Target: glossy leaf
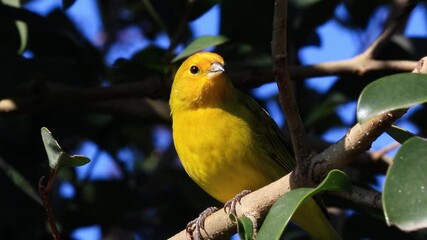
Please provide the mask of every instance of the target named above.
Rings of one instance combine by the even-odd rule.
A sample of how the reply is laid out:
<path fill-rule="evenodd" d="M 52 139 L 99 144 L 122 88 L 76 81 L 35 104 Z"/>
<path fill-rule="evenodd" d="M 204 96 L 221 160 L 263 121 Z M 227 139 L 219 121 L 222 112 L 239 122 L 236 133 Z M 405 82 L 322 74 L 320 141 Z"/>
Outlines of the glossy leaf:
<path fill-rule="evenodd" d="M 202 36 L 204 37 L 197 38 L 186 47 L 181 54 L 180 54 L 173 59 L 172 62 L 175 62 L 191 55 L 206 48 L 218 45 L 228 41 L 228 38 L 224 36 Z"/>
<path fill-rule="evenodd" d="M 414 134 L 406 130 L 395 125 L 393 125 L 386 131 L 388 135 L 390 135 L 393 139 L 402 144 L 406 141 L 415 136 Z"/>
<path fill-rule="evenodd" d="M 80 155 L 75 155 L 71 156 L 65 153 L 57 142 L 53 137 L 51 133 L 47 128 L 43 127 L 41 130 L 41 133 L 46 152 L 47 152 L 49 163 L 50 168 L 59 170 L 60 168 L 67 167 L 74 167 L 83 165 L 91 161 L 90 159 L 84 156 Z"/>
<path fill-rule="evenodd" d="M 414 105 L 423 103 L 427 101 L 427 75 L 423 74 L 405 73 L 387 76 L 379 79 L 366 86 L 359 97 L 357 111 L 358 122 L 360 122 L 380 114 L 394 110 L 408 108 Z"/>
<path fill-rule="evenodd" d="M 280 239 L 282 233 L 293 215 L 301 205 L 311 198 L 314 195 L 323 191 L 332 191 L 351 192 L 352 187 L 350 181 L 344 173 L 338 170 L 332 170 L 318 187 L 314 188 L 299 188 L 289 192 L 283 196 L 273 205 L 266 218 L 257 236 L 257 239 Z"/>
<path fill-rule="evenodd" d="M 395 225 L 399 228 L 405 231 L 412 231 L 427 227 L 427 140 L 416 137 L 414 137 L 403 144 L 395 156 L 393 164 L 387 174 L 383 194 L 383 203 L 386 220 L 389 225 Z"/>
<path fill-rule="evenodd" d="M 240 239 L 247 240 L 251 240 L 253 239 L 254 227 L 252 222 L 251 219 L 245 216 L 242 216 L 237 219 L 238 223 L 238 231 L 240 238 Z"/>

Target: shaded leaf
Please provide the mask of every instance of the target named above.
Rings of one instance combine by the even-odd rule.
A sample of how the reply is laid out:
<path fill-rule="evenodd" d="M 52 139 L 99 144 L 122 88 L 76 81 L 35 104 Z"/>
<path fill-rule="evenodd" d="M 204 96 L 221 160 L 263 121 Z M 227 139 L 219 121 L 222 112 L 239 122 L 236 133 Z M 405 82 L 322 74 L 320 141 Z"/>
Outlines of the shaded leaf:
<path fill-rule="evenodd" d="M 224 1 L 220 4 L 221 10 L 220 28 L 222 34 L 232 39 L 232 43 L 245 44 L 250 50 L 252 56 L 271 51 L 270 47 L 272 28 L 273 11 L 274 0 L 260 1 L 232 0 L 234 1 Z M 256 34 L 254 34 L 254 29 L 256 29 Z"/>
<path fill-rule="evenodd" d="M 145 21 L 149 21 L 152 26 L 148 28 L 144 27 L 144 31 L 149 38 L 156 37 L 157 33 L 166 31 L 171 34 L 181 30 L 181 34 L 178 38 L 178 42 L 187 41 L 192 35 L 191 30 L 186 23 L 185 29 L 179 29 L 180 25 L 184 18 L 188 19 L 188 21 L 193 21 L 204 14 L 216 4 L 221 1 L 217 0 L 190 1 L 182 0 L 176 0 L 172 1 L 166 0 L 145 0 L 143 1 L 128 1 L 128 9 L 134 15 L 135 19 L 144 17 L 144 15 L 149 16 Z M 144 11 L 139 11 L 140 8 Z"/>
<path fill-rule="evenodd" d="M 360 4 L 360 1 L 354 0 L 349 0 L 344 2 L 343 2 L 350 16 L 345 19 L 341 19 L 339 20 L 345 21 L 349 26 L 356 27 L 354 26 L 365 28 L 368 23 L 369 20 L 372 16 L 373 12 L 377 9 L 380 4 L 384 4 L 384 0 L 380 0 L 366 1 L 364 5 Z"/>
<path fill-rule="evenodd" d="M 291 218 L 300 206 L 307 201 L 314 195 L 323 191 L 334 191 L 351 192 L 352 187 L 350 181 L 344 173 L 338 170 L 332 170 L 317 188 L 299 188 L 289 192 L 283 196 L 273 205 L 266 218 L 257 236 L 257 239 L 280 239 L 281 235 Z"/>
<path fill-rule="evenodd" d="M 322 1 L 323 0 L 291 0 L 290 3 L 295 5 L 296 7 L 300 8 L 304 8 L 309 7 L 318 3 Z"/>
<path fill-rule="evenodd" d="M 75 167 L 84 165 L 90 162 L 90 160 L 88 157 L 81 155 L 71 155 L 71 156 L 63 152 L 61 154 L 58 162 L 58 166 L 59 168 L 70 167 Z"/>
<path fill-rule="evenodd" d="M 205 0 L 201 1 L 194 1 L 193 4 L 194 4 L 190 13 L 189 20 L 191 21 L 195 20 L 200 17 L 211 9 L 216 4 L 220 3 L 223 1 L 221 0 Z"/>
<path fill-rule="evenodd" d="M 71 156 L 65 153 L 61 148 L 57 142 L 53 137 L 51 133 L 47 128 L 43 127 L 41 130 L 41 133 L 46 152 L 47 152 L 49 163 L 50 168 L 59 170 L 60 168 L 67 167 L 71 167 L 80 166 L 90 162 L 90 159 L 84 156 L 80 155 L 75 155 Z"/>
<path fill-rule="evenodd" d="M 385 132 L 398 142 L 402 144 L 406 141 L 415 136 L 414 134 L 408 131 L 407 130 L 395 125 L 393 125 Z"/>
<path fill-rule="evenodd" d="M 170 66 L 164 62 L 164 55 L 166 54 L 166 50 L 159 48 L 155 46 L 149 46 L 137 52 L 132 56 L 131 61 L 134 61 L 140 64 L 146 68 L 147 68 L 149 74 L 153 73 L 157 73 L 166 74 L 169 70 Z"/>
<path fill-rule="evenodd" d="M 346 99 L 344 95 L 340 93 L 330 93 L 326 98 L 326 99 L 315 106 L 312 111 L 311 110 L 306 118 L 305 123 L 308 126 L 312 126 L 317 123 L 325 119 L 335 112 L 338 105 L 345 103 Z"/>
<path fill-rule="evenodd" d="M 11 179 L 13 183 L 34 200 L 41 205 L 43 205 L 38 193 L 32 186 L 28 180 L 18 171 L 6 162 L 1 158 L 0 159 L 0 168 L 2 168 L 6 175 Z"/>
<path fill-rule="evenodd" d="M 62 0 L 62 5 L 64 10 L 66 10 L 72 6 L 76 1 L 77 0 Z"/>
<path fill-rule="evenodd" d="M 237 218 L 238 226 L 238 231 L 240 238 L 240 239 L 247 240 L 251 240 L 253 239 L 254 227 L 252 222 L 251 219 L 245 216 L 240 216 L 242 217 Z"/>
<path fill-rule="evenodd" d="M 408 108 L 414 105 L 423 103 L 427 101 L 427 75 L 423 74 L 405 73 L 397 74 L 386 76 L 375 81 L 366 86 L 359 97 L 357 109 L 357 117 L 359 122 L 363 122 L 365 120 L 380 114 L 394 110 Z"/>
<path fill-rule="evenodd" d="M 175 57 L 171 62 L 175 62 L 191 55 L 208 47 L 215 46 L 223 43 L 229 40 L 228 39 L 228 38 L 224 36 L 205 36 L 197 38 L 193 41 L 184 49 L 182 53 Z"/>
<path fill-rule="evenodd" d="M 18 53 L 23 53 L 27 45 L 28 37 L 28 29 L 26 23 L 25 23 L 21 21 L 16 21 L 15 23 L 17 27 L 20 37 L 21 42 L 20 46 L 18 50 Z"/>
<path fill-rule="evenodd" d="M 49 165 L 51 169 L 55 169 L 57 165 L 62 152 L 62 150 L 57 142 L 53 137 L 51 133 L 47 128 L 43 127 L 41 130 L 41 133 L 46 152 L 48 157 L 49 163 Z"/>
<path fill-rule="evenodd" d="M 418 137 L 414 137 L 404 143 L 396 154 L 393 164 L 389 170 L 386 177 L 383 194 L 383 203 L 386 220 L 389 225 L 395 225 L 399 228 L 405 231 L 412 231 L 427 227 L 427 149 L 427 141 Z"/>
<path fill-rule="evenodd" d="M 18 51 L 18 53 L 22 53 L 25 49 L 27 45 L 28 37 L 28 29 L 26 23 L 22 21 L 17 20 L 16 22 L 15 20 L 15 24 L 19 34 L 20 39 L 20 43 Z M 20 8 L 20 1 L 18 0 L 2 0 L 3 3 L 16 8 Z"/>

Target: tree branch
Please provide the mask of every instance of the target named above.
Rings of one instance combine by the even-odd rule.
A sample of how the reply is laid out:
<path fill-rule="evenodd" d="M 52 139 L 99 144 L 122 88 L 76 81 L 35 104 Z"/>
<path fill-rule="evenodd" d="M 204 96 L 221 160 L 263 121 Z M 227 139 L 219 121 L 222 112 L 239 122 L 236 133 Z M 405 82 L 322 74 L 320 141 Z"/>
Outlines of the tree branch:
<path fill-rule="evenodd" d="M 261 221 L 265 218 L 270 208 L 278 198 L 291 190 L 290 183 L 290 173 L 282 178 L 270 184 L 269 185 L 251 193 L 240 200 L 241 204 L 236 206 L 237 215 L 241 216 L 243 214 L 251 218 L 256 225 L 260 225 Z M 221 209 L 206 218 L 204 226 L 205 226 L 205 231 L 201 231 L 202 235 L 205 239 L 226 239 L 233 235 L 236 231 L 236 224 L 231 221 L 227 213 L 222 209 Z M 184 230 L 169 239 L 174 240 L 186 239 L 186 232 Z"/>
<path fill-rule="evenodd" d="M 407 111 L 405 110 L 395 110 L 397 111 L 388 112 L 368 120 L 362 124 L 358 123 L 348 131 L 346 135 L 340 140 L 313 158 L 310 164 L 309 170 L 311 171 L 311 177 L 314 182 L 319 182 L 324 176 L 328 172 L 333 169 L 341 169 L 351 163 L 357 155 L 369 149 L 373 141 L 375 140 L 393 124 L 398 119 Z"/>
<path fill-rule="evenodd" d="M 290 71 L 292 79 L 301 79 L 320 76 L 339 75 L 349 75 L 364 76 L 370 74 L 381 72 L 383 73 L 398 72 L 408 72 L 415 68 L 417 61 L 393 60 L 386 61 L 384 60 L 380 60 L 368 59 L 360 57 L 360 54 L 352 58 L 339 61 L 333 61 L 310 65 L 300 66 L 296 66 L 290 67 Z"/>
<path fill-rule="evenodd" d="M 372 207 L 379 209 L 383 209 L 382 202 L 381 193 L 373 190 L 369 190 L 365 189 L 355 186 L 353 186 L 352 191 L 353 192 L 349 195 L 345 193 L 337 192 L 332 193 L 348 200 L 365 206 Z"/>
<path fill-rule="evenodd" d="M 389 15 L 389 21 L 386 26 L 384 30 L 369 47 L 365 50 L 364 55 L 369 59 L 373 59 L 377 56 L 379 51 L 383 48 L 388 41 L 397 31 L 405 26 L 408 19 L 412 11 L 415 7 L 418 4 L 419 0 L 394 0 L 393 8 Z"/>
<path fill-rule="evenodd" d="M 296 161 L 297 162 L 296 175 L 296 184 L 300 183 L 300 180 L 306 179 L 305 175 L 307 164 L 311 155 L 311 150 L 308 143 L 303 123 L 301 119 L 296 101 L 294 96 L 292 83 L 289 77 L 288 60 L 286 49 L 286 38 L 287 0 L 276 0 L 275 4 L 273 22 L 272 51 L 272 55 L 274 62 L 273 74 L 278 86 L 280 103 L 286 116 L 286 120 L 290 134 Z"/>
<path fill-rule="evenodd" d="M 112 114 L 118 114 L 132 116 L 147 120 L 158 122 L 170 122 L 169 109 L 168 105 L 165 101 L 152 99 L 166 98 L 165 96 L 169 88 L 163 85 L 160 78 L 153 77 L 141 81 L 117 85 L 111 87 L 85 88 L 79 88 L 47 82 L 31 82 L 19 89 L 13 97 L 0 100 L 0 115 L 49 111 L 55 110 L 57 112 L 94 112 Z"/>

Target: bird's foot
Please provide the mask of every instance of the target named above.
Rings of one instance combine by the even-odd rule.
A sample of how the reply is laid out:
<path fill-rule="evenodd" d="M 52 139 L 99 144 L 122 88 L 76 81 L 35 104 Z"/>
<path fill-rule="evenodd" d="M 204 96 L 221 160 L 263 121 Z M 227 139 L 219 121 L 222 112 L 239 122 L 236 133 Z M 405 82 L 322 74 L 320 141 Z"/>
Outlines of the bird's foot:
<path fill-rule="evenodd" d="M 235 216 L 237 216 L 236 209 L 236 204 L 239 203 L 239 205 L 242 198 L 252 192 L 250 191 L 252 190 L 243 190 L 242 192 L 238 193 L 235 197 L 228 201 L 224 204 L 224 211 L 229 214 L 231 214 Z"/>
<path fill-rule="evenodd" d="M 204 225 L 204 223 L 207 217 L 219 209 L 215 207 L 209 207 L 201 213 L 199 215 L 197 218 L 189 222 L 186 227 L 186 238 L 189 239 L 202 240 L 203 238 L 202 234 L 201 233 L 201 229 L 205 230 Z"/>

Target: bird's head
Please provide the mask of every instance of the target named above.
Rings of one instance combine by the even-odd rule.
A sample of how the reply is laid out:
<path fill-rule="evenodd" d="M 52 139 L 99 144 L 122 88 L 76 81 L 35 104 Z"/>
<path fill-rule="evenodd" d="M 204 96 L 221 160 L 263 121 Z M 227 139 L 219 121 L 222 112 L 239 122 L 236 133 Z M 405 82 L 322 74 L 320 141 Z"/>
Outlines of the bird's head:
<path fill-rule="evenodd" d="M 180 109 L 186 109 L 206 107 L 214 107 L 220 105 L 230 94 L 233 90 L 233 86 L 224 73 L 224 62 L 222 57 L 217 54 L 209 52 L 200 52 L 191 56 L 184 61 L 176 73 L 172 87 L 170 101 L 172 113 Z"/>

